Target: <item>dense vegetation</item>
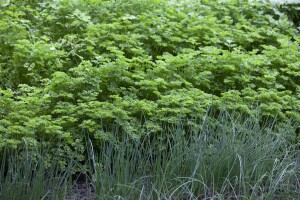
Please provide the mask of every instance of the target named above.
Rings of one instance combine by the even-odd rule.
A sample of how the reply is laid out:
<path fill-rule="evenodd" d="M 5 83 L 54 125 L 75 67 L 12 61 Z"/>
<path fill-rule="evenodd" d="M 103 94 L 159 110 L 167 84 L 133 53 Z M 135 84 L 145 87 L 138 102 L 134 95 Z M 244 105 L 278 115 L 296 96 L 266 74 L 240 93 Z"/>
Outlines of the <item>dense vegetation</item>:
<path fill-rule="evenodd" d="M 98 154 L 94 153 L 91 143 L 87 143 L 88 158 L 85 163 L 93 169 L 83 180 L 85 191 L 83 197 L 71 183 L 77 180 L 80 176 L 72 175 L 72 169 L 76 164 L 76 160 L 69 158 L 65 171 L 60 171 L 59 164 L 55 162 L 48 168 L 42 164 L 47 160 L 41 155 L 37 161 L 30 155 L 37 153 L 44 155 L 48 150 L 42 149 L 30 151 L 26 149 L 24 159 L 16 160 L 15 151 L 7 151 L 9 160 L 5 163 L 3 157 L 1 163 L 6 165 L 8 172 L 5 179 L 1 180 L 3 184 L 1 190 L 3 199 L 26 199 L 30 200 L 49 199 L 70 199 L 74 200 L 89 199 L 133 199 L 162 199 L 236 199 L 297 199 L 300 194 L 300 153 L 294 150 L 300 145 L 291 145 L 290 136 L 294 134 L 294 128 L 288 123 L 279 126 L 275 123 L 260 125 L 256 117 L 252 118 L 240 116 L 233 120 L 227 111 L 221 113 L 213 119 L 209 116 L 216 114 L 208 110 L 207 117 L 201 122 L 201 128 L 189 127 L 188 131 L 183 130 L 180 125 L 172 127 L 164 126 L 161 134 L 153 135 L 146 135 L 140 139 L 133 139 L 124 134 L 118 145 L 104 140 Z M 113 132 L 115 137 L 119 132 Z"/>
<path fill-rule="evenodd" d="M 282 7 L 254 1 L 234 1 L 188 0 L 184 1 L 142 0 L 122 0 L 118 1 L 98 0 L 20 1 L 14 0 L 0 6 L 0 148 L 2 152 L 13 151 L 22 152 L 45 148 L 47 152 L 34 151 L 32 161 L 38 162 L 42 155 L 44 167 L 49 168 L 56 162 L 61 170 L 68 169 L 70 159 L 75 163 L 71 171 L 95 170 L 95 166 L 86 163 L 90 158 L 90 149 L 99 153 L 99 164 L 104 165 L 105 161 L 100 159 L 107 144 L 119 150 L 128 139 L 129 153 L 135 154 L 130 145 L 142 145 L 137 141 L 146 140 L 155 147 L 143 146 L 135 146 L 140 150 L 145 149 L 156 154 L 163 149 L 170 153 L 174 147 L 167 142 L 176 138 L 169 129 L 177 133 L 178 127 L 185 136 L 179 141 L 187 141 L 188 150 L 183 146 L 177 156 L 186 155 L 188 159 L 196 143 L 191 140 L 193 134 L 200 134 L 206 120 L 212 131 L 206 133 L 211 140 L 209 156 L 204 152 L 202 156 L 211 159 L 220 148 L 214 145 L 222 136 L 234 139 L 241 137 L 237 143 L 246 146 L 255 140 L 251 137 L 259 137 L 243 130 L 235 132 L 236 125 L 243 127 L 243 120 L 248 119 L 260 128 L 249 129 L 265 138 L 261 140 L 271 145 L 276 141 L 287 142 L 276 150 L 269 152 L 273 156 L 269 164 L 252 180 L 242 182 L 251 184 L 263 177 L 264 170 L 273 170 L 272 164 L 286 154 L 291 161 L 299 147 L 300 137 L 297 128 L 300 118 L 300 38 L 298 25 L 299 14 L 296 7 Z M 231 124 L 231 128 L 223 130 L 217 128 L 222 121 L 215 122 L 222 113 L 227 113 L 225 122 Z M 234 164 L 241 163 L 243 147 L 231 149 L 226 153 L 242 151 L 241 154 L 233 154 Z M 193 172 L 206 179 L 200 180 L 206 184 L 216 181 L 204 176 L 205 170 L 198 173 L 198 169 Z M 291 127 L 286 133 L 281 125 L 268 124 L 273 122 L 287 124 Z M 274 135 L 270 136 L 264 132 L 264 124 Z M 295 182 L 289 188 L 296 186 L 298 170 L 294 170 Z M 236 187 L 246 189 L 239 185 L 233 185 L 232 191 Z M 257 192 L 258 196 L 270 190 Z M 288 16 L 284 12 L 292 9 Z M 214 193 L 207 190 L 209 197 Z M 173 159 L 165 159 L 167 164 Z M 147 171 L 143 171 L 139 176 L 143 176 Z M 19 156 L 19 161 L 26 158 Z M 258 160 L 264 156 L 253 158 Z M 257 187 L 264 187 L 258 183 Z M 218 184 L 224 183 L 218 180 Z"/>

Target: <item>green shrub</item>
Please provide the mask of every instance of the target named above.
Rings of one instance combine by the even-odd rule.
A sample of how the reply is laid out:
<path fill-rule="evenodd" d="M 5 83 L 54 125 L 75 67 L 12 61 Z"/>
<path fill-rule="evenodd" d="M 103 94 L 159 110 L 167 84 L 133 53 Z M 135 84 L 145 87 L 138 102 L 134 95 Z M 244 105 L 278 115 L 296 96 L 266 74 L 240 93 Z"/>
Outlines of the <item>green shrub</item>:
<path fill-rule="evenodd" d="M 300 120 L 300 90 L 299 33 L 285 14 L 277 15 L 272 7 L 267 4 L 232 1 L 217 2 L 213 1 L 135 1 L 131 0 L 115 1 L 89 0 L 85 1 L 60 0 L 62 1 L 12 1 L 9 5 L 0 8 L 0 136 L 2 148 L 6 142 L 12 148 L 16 148 L 25 140 L 31 148 L 38 146 L 42 142 L 53 145 L 54 151 L 60 152 L 60 158 L 75 158 L 80 161 L 84 160 L 84 132 L 88 132 L 94 144 L 98 144 L 103 140 L 118 140 L 109 133 L 117 130 L 121 134 L 126 132 L 133 138 L 137 138 L 146 133 L 161 131 L 160 123 L 177 124 L 179 118 L 201 120 L 208 106 L 221 110 L 239 111 L 252 116 L 258 111 L 267 119 L 272 118 Z"/>

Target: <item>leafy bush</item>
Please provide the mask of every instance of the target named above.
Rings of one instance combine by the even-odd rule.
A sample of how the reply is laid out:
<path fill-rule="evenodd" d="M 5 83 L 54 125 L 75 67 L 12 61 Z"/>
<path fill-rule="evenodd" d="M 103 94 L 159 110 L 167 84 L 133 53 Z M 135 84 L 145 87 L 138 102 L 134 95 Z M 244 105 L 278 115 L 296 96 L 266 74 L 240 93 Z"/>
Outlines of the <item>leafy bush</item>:
<path fill-rule="evenodd" d="M 259 110 L 265 119 L 274 118 L 300 120 L 300 100 L 299 33 L 285 15 L 277 15 L 270 5 L 252 2 L 228 1 L 221 2 L 209 1 L 148 1 L 144 0 L 104 1 L 96 0 L 82 1 L 62 0 L 60 1 L 13 1 L 7 6 L 0 8 L 0 134 L 1 147 L 7 144 L 12 148 L 16 148 L 25 141 L 29 147 L 36 147 L 41 143 L 54 144 L 53 154 L 59 152 L 58 159 L 73 158 L 80 161 L 84 160 L 84 132 L 88 132 L 94 144 L 98 144 L 105 140 L 113 141 L 118 139 L 110 132 L 128 133 L 133 138 L 138 138 L 146 133 L 161 131 L 160 123 L 177 124 L 179 118 L 201 120 L 208 106 L 221 110 L 239 111 L 252 116 Z"/>

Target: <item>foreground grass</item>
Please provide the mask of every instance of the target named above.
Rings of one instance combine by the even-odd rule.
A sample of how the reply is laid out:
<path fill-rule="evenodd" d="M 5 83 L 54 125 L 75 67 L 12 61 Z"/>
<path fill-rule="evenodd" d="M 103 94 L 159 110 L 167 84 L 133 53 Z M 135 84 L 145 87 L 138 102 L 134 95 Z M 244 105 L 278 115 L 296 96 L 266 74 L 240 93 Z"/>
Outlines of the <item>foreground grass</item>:
<path fill-rule="evenodd" d="M 262 125 L 257 118 L 248 118 L 223 112 L 216 118 L 207 117 L 197 126 L 183 127 L 180 119 L 177 126 L 170 126 L 163 124 L 161 133 L 151 133 L 142 137 L 133 139 L 115 131 L 116 136 L 121 137 L 119 141 L 104 141 L 95 148 L 91 143 L 88 134 L 86 134 L 87 164 L 89 170 L 85 174 L 85 181 L 91 191 L 84 193 L 88 199 L 297 199 L 300 194 L 300 163 L 299 144 L 295 144 L 295 126 L 290 123 L 277 123 L 273 121 Z M 8 150 L 2 155 L 0 199 L 81 199 L 74 189 L 74 176 L 72 169 L 76 164 L 71 158 L 64 171 L 60 170 L 59 163 L 54 164 L 46 168 L 44 164 L 43 151 L 29 151 L 25 150 L 21 157 Z M 37 153 L 41 156 L 31 156 Z"/>

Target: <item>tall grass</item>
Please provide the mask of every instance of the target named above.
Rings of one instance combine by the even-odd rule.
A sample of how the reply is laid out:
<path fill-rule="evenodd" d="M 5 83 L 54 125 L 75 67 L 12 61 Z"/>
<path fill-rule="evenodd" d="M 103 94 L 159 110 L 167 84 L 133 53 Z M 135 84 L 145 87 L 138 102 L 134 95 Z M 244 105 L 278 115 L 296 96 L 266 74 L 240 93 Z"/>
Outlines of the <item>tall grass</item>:
<path fill-rule="evenodd" d="M 293 144 L 292 139 L 295 135 L 295 126 L 289 123 L 278 123 L 271 121 L 261 125 L 257 117 L 253 118 L 229 114 L 228 112 L 223 112 L 216 118 L 208 117 L 198 126 L 183 127 L 180 122 L 177 126 L 164 126 L 162 133 L 152 133 L 143 137 L 136 141 L 131 139 L 125 135 L 121 143 L 117 145 L 106 142 L 102 143 L 102 148 L 96 157 L 96 170 L 94 181 L 96 196 L 100 199 L 222 199 L 296 199 L 300 194 L 299 145 Z"/>
<path fill-rule="evenodd" d="M 69 183 L 71 179 L 71 174 L 73 163 L 71 160 L 65 170 L 61 170 L 59 163 L 55 162 L 54 161 L 50 167 L 45 167 L 46 160 L 43 156 L 43 151 L 35 149 L 29 151 L 25 144 L 25 150 L 21 151 L 5 149 L 1 153 L 0 162 L 1 160 L 0 177 L 0 199 L 15 200 L 40 200 L 44 199 L 51 200 L 64 199 L 67 194 Z"/>
<path fill-rule="evenodd" d="M 151 132 L 136 139 L 131 138 L 128 134 L 121 134 L 117 130 L 112 134 L 121 139 L 116 142 L 104 141 L 95 149 L 88 134 L 86 134 L 86 146 L 88 157 L 86 163 L 91 169 L 87 176 L 86 182 L 93 188 L 94 193 L 86 199 L 297 199 L 300 195 L 300 160 L 299 145 L 295 141 L 296 132 L 295 125 L 289 122 L 279 123 L 272 121 L 261 124 L 259 117 L 246 117 L 224 111 L 214 118 L 207 114 L 204 120 L 195 125 L 183 125 L 184 120 L 180 119 L 177 126 L 162 124 L 162 132 Z M 64 172 L 61 172 L 55 164 L 49 169 L 43 168 L 43 157 L 41 151 L 39 160 L 33 162 L 28 151 L 22 160 L 15 160 L 18 156 L 11 152 L 3 153 L 9 157 L 2 157 L 0 199 L 71 199 L 72 188 L 71 173 L 73 164 L 72 160 Z"/>

